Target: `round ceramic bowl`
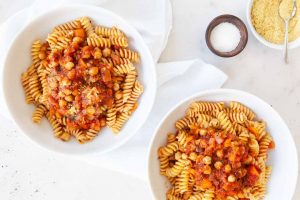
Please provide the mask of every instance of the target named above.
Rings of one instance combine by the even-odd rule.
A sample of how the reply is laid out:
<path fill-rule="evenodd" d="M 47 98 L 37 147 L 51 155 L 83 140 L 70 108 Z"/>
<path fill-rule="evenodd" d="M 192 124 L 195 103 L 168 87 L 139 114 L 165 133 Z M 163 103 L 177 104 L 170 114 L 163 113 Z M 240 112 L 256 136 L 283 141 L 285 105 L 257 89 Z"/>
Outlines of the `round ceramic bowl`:
<path fill-rule="evenodd" d="M 267 186 L 267 192 L 265 200 L 283 199 L 287 200 L 291 200 L 293 196 L 297 180 L 298 172 L 298 160 L 296 147 L 288 127 L 276 111 L 268 104 L 254 95 L 242 91 L 227 89 L 220 89 L 214 90 L 205 91 L 187 98 L 175 106 L 166 115 L 158 126 L 151 141 L 148 157 L 148 176 L 152 193 L 155 199 L 161 200 L 166 198 L 166 192 L 170 186 L 166 178 L 160 175 L 160 166 L 157 154 L 158 147 L 165 145 L 168 132 L 175 132 L 175 128 L 174 123 L 185 115 L 185 111 L 192 102 L 201 100 L 204 101 L 239 101 L 253 110 L 259 119 L 263 119 L 267 124 L 267 129 L 274 139 L 276 145 L 275 149 L 269 152 L 268 163 L 272 166 L 273 170 Z"/>
<path fill-rule="evenodd" d="M 251 13 L 253 2 L 255 0 L 248 0 L 247 11 L 247 21 L 249 26 L 251 30 L 251 31 L 257 40 L 266 46 L 271 48 L 279 50 L 283 50 L 284 46 L 283 44 L 275 44 L 270 42 L 265 39 L 259 34 L 257 32 L 254 27 L 252 23 L 251 17 Z M 289 48 L 291 49 L 296 48 L 300 46 L 300 37 L 294 41 L 290 42 L 289 43 Z"/>
<path fill-rule="evenodd" d="M 3 83 L 2 83 L 5 101 L 11 117 L 17 125 L 20 131 L 37 144 L 50 150 L 66 154 L 76 154 L 103 153 L 118 147 L 130 139 L 138 130 L 146 120 L 152 108 L 156 94 L 156 72 L 153 60 L 148 48 L 139 33 L 129 24 L 121 18 L 113 13 L 99 7 L 80 5 L 74 5 L 70 6 L 65 6 L 51 10 L 32 20 L 19 32 L 8 50 L 2 74 L 3 78 Z M 116 26 L 126 33 L 129 39 L 130 48 L 138 51 L 141 57 L 141 63 L 137 68 L 140 80 L 144 87 L 144 92 L 139 101 L 139 106 L 119 134 L 114 134 L 108 129 L 103 129 L 97 137 L 91 142 L 81 145 L 74 140 L 67 142 L 63 142 L 54 137 L 51 127 L 48 122 L 44 117 L 41 124 L 33 124 L 31 117 L 35 107 L 26 103 L 23 89 L 20 81 L 21 73 L 24 72 L 31 63 L 31 44 L 38 39 L 46 39 L 47 35 L 57 25 L 83 16 L 87 16 L 91 18 L 94 24 L 105 26 Z"/>

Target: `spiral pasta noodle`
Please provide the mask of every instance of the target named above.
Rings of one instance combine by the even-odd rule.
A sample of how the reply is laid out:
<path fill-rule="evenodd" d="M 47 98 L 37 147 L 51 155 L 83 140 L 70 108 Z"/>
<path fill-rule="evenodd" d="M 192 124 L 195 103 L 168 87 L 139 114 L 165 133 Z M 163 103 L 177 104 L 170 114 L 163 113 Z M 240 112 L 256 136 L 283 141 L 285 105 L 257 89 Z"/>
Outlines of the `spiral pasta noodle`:
<path fill-rule="evenodd" d="M 87 140 L 88 142 L 88 137 L 87 139 L 86 135 L 82 130 L 76 129 L 77 130 L 73 130 L 71 131 L 71 135 L 73 135 L 80 144 L 82 144 L 86 142 Z"/>
<path fill-rule="evenodd" d="M 111 41 L 109 39 L 98 37 L 89 37 L 91 38 L 87 38 L 87 42 L 89 46 L 98 47 L 110 47 L 111 45 Z"/>
<path fill-rule="evenodd" d="M 221 126 L 227 133 L 232 134 L 236 134 L 231 122 L 230 121 L 228 116 L 225 112 L 221 111 L 219 113 L 218 111 L 217 117 L 218 121 L 219 121 Z"/>
<path fill-rule="evenodd" d="M 96 34 L 100 35 L 98 36 L 107 37 L 111 37 L 111 36 L 115 37 L 120 36 L 124 36 L 125 34 L 119 29 L 115 27 L 109 28 L 110 27 L 96 26 L 95 29 Z"/>
<path fill-rule="evenodd" d="M 135 67 L 130 63 L 131 64 L 126 64 L 118 65 L 114 67 L 114 72 L 119 75 L 127 74 L 135 70 Z"/>
<path fill-rule="evenodd" d="M 116 122 L 117 112 L 114 106 L 112 108 L 108 109 L 107 113 L 106 122 L 108 126 L 108 127 L 112 127 L 115 123 Z"/>
<path fill-rule="evenodd" d="M 86 131 L 86 136 L 87 140 L 92 140 L 98 135 L 99 131 L 99 130 L 90 129 Z"/>
<path fill-rule="evenodd" d="M 188 200 L 202 200 L 203 198 L 203 194 L 201 193 L 195 193 L 197 192 L 194 193 L 190 196 Z"/>
<path fill-rule="evenodd" d="M 229 118 L 232 122 L 235 122 L 241 124 L 245 123 L 247 121 L 247 117 L 244 113 L 240 112 L 228 112 L 227 114 Z"/>
<path fill-rule="evenodd" d="M 41 92 L 42 88 L 41 90 L 41 85 L 39 81 L 38 75 L 36 74 L 32 75 L 29 79 L 29 87 L 31 95 L 35 101 L 39 101 L 39 97 L 40 98 L 42 94 Z"/>
<path fill-rule="evenodd" d="M 128 59 L 132 62 L 137 63 L 140 61 L 139 55 L 138 53 L 133 51 L 129 49 L 117 49 L 119 50 L 115 50 L 115 53 L 118 55 L 123 58 Z"/>
<path fill-rule="evenodd" d="M 112 127 L 112 131 L 115 133 L 118 133 L 122 127 L 129 118 L 129 114 L 122 112 L 119 116 L 118 115 L 115 123 Z"/>
<path fill-rule="evenodd" d="M 167 144 L 171 143 L 176 141 L 176 136 L 174 134 L 170 133 L 169 133 L 167 137 Z"/>
<path fill-rule="evenodd" d="M 269 147 L 270 143 L 271 145 L 272 139 L 269 135 L 267 135 L 263 137 L 259 143 L 259 153 L 258 157 L 260 157 L 266 160 L 267 158 L 267 154 Z"/>
<path fill-rule="evenodd" d="M 238 102 L 230 102 L 230 108 L 233 110 L 240 111 L 244 113 L 247 117 L 249 120 L 253 120 L 255 117 L 255 115 L 253 111 L 252 111 L 247 107 Z"/>
<path fill-rule="evenodd" d="M 81 24 L 79 20 L 75 20 L 61 24 L 57 26 L 55 26 L 54 31 L 55 32 L 67 30 L 72 30 L 81 28 Z"/>
<path fill-rule="evenodd" d="M 132 111 L 137 101 L 137 100 L 139 97 L 143 92 L 143 90 L 144 90 L 142 85 L 137 81 L 136 81 L 132 91 L 130 97 L 125 104 L 123 108 L 123 111 L 126 112 Z"/>
<path fill-rule="evenodd" d="M 222 110 L 224 106 L 224 103 L 220 102 L 222 103 L 205 102 L 195 102 L 191 105 L 191 109 L 194 109 L 196 111 L 209 111 L 218 110 Z"/>
<path fill-rule="evenodd" d="M 32 119 L 34 123 L 40 123 L 41 120 L 44 115 L 46 114 L 48 110 L 43 104 L 39 104 L 36 108 L 36 109 L 33 114 Z"/>
<path fill-rule="evenodd" d="M 179 175 L 176 181 L 175 185 L 176 191 L 180 192 L 178 193 L 184 194 L 184 193 L 189 191 L 190 190 L 189 185 L 189 181 L 190 175 L 189 171 L 190 169 L 189 167 L 185 167 L 181 173 Z"/>
<path fill-rule="evenodd" d="M 80 22 L 82 26 L 86 32 L 88 37 L 91 37 L 96 36 L 93 26 L 90 19 L 87 17 L 82 17 L 81 19 L 80 17 Z"/>
<path fill-rule="evenodd" d="M 247 123 L 248 129 L 255 135 L 258 140 L 260 140 L 267 134 L 266 131 L 266 127 L 265 123 L 261 122 L 253 121 L 251 121 Z"/>
<path fill-rule="evenodd" d="M 186 117 L 182 119 L 181 119 L 176 122 L 176 126 L 175 124 L 177 130 L 182 130 L 188 128 L 189 128 L 190 125 L 195 123 L 197 122 L 197 118 L 191 117 Z"/>
<path fill-rule="evenodd" d="M 267 130 L 266 124 L 259 121 L 253 120 L 255 115 L 250 109 L 238 102 L 229 103 L 229 107 L 223 102 L 194 102 L 187 110 L 186 115 L 175 122 L 176 133 L 168 133 L 165 146 L 160 146 L 157 153 L 160 164 L 160 174 L 166 177 L 171 186 L 166 195 L 167 199 L 210 200 L 218 199 L 235 200 L 245 199 L 260 200 L 265 196 L 267 182 L 271 174 L 272 168 L 266 165 L 269 150 L 275 147 L 273 140 Z"/>
<path fill-rule="evenodd" d="M 171 177 L 175 177 L 179 175 L 182 171 L 184 168 L 184 167 L 188 166 L 188 161 L 186 159 L 180 158 L 181 159 L 177 160 L 173 167 L 169 168 L 166 169 L 166 175 Z"/>
<path fill-rule="evenodd" d="M 26 103 L 35 105 L 35 110 L 32 115 L 32 121 L 35 123 L 40 123 L 42 118 L 46 117 L 50 123 L 55 137 L 63 141 L 68 141 L 73 138 L 82 144 L 92 141 L 105 126 L 109 127 L 113 133 L 118 133 L 138 107 L 138 102 L 144 90 L 143 86 L 138 79 L 139 74 L 134 64 L 140 60 L 139 53 L 128 47 L 130 42 L 125 33 L 116 27 L 94 26 L 90 18 L 86 16 L 55 26 L 45 39 L 45 41 L 39 40 L 34 40 L 31 49 L 31 60 L 32 64 L 21 74 L 21 83 L 23 87 Z M 161 159 L 168 163 L 170 158 L 168 157 Z"/>
<path fill-rule="evenodd" d="M 41 41 L 39 40 L 37 40 L 32 44 L 31 53 L 33 66 L 36 68 L 39 66 L 40 60 L 39 55 L 42 45 Z"/>
<path fill-rule="evenodd" d="M 111 43 L 116 46 L 123 47 L 128 47 L 128 42 L 126 37 L 122 36 L 117 36 L 119 37 L 110 37 Z"/>
<path fill-rule="evenodd" d="M 126 103 L 129 98 L 130 98 L 131 94 L 132 91 L 136 80 L 136 71 L 133 71 L 129 72 L 126 76 L 124 81 L 124 85 L 122 89 L 123 89 L 123 102 Z"/>
<path fill-rule="evenodd" d="M 22 85 L 24 89 L 25 96 L 26 102 L 27 103 L 29 104 L 34 102 L 34 100 L 31 94 L 30 86 L 29 81 L 30 83 L 30 78 L 28 74 L 29 73 L 22 73 L 21 78 Z"/>
<path fill-rule="evenodd" d="M 48 121 L 49 119 L 50 124 L 52 127 L 54 132 L 54 136 L 64 141 L 68 141 L 70 138 L 70 134 L 66 132 L 58 121 L 49 115 L 49 112 L 47 115 Z"/>

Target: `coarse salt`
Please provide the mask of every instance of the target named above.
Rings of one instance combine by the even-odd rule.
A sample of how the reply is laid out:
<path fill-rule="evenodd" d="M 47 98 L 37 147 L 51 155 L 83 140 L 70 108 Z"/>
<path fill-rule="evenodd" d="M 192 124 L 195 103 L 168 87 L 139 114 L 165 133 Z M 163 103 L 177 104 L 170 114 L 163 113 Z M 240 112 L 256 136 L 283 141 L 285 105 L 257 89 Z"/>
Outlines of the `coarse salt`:
<path fill-rule="evenodd" d="M 210 40 L 213 47 L 215 49 L 221 52 L 229 52 L 234 50 L 238 45 L 240 41 L 241 37 L 240 31 L 239 30 L 236 26 L 231 23 L 227 22 L 222 22 L 224 23 L 221 23 L 214 28 L 211 33 Z"/>

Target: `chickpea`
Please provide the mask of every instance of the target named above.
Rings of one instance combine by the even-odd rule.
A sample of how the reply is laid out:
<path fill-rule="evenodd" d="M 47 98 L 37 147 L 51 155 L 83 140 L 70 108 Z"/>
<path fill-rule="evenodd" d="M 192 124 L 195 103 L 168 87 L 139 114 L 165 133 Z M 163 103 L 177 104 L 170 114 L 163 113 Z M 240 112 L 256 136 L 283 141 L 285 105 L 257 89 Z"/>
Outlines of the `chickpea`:
<path fill-rule="evenodd" d="M 111 49 L 110 48 L 107 48 L 103 49 L 102 53 L 104 57 L 109 57 L 111 54 Z"/>
<path fill-rule="evenodd" d="M 232 182 L 231 183 L 236 181 L 236 177 L 235 176 L 231 174 L 232 175 L 227 176 L 229 177 L 227 178 L 228 182 Z"/>
<path fill-rule="evenodd" d="M 96 59 L 100 59 L 102 57 L 102 53 L 100 49 L 99 48 L 95 48 L 94 51 L 95 51 L 94 54 L 94 58 Z"/>
<path fill-rule="evenodd" d="M 71 95 L 67 95 L 69 96 L 65 96 L 65 100 L 69 102 L 72 102 L 73 100 L 73 96 Z"/>
<path fill-rule="evenodd" d="M 197 154 L 194 152 L 193 152 L 189 155 L 189 159 L 195 161 L 196 161 L 197 157 Z"/>
<path fill-rule="evenodd" d="M 222 150 L 217 150 L 216 155 L 218 156 L 216 157 L 222 158 L 224 155 Z"/>
<path fill-rule="evenodd" d="M 113 89 L 115 90 L 113 91 L 118 91 L 120 89 L 120 85 L 118 83 L 114 83 Z"/>
<path fill-rule="evenodd" d="M 64 97 L 66 95 L 61 91 L 59 91 L 58 94 L 59 97 Z"/>
<path fill-rule="evenodd" d="M 205 136 L 207 134 L 207 130 L 202 128 L 201 128 L 199 133 L 201 134 L 199 135 Z"/>
<path fill-rule="evenodd" d="M 179 152 L 178 151 L 175 155 L 175 159 L 178 160 L 181 158 L 182 154 Z"/>
<path fill-rule="evenodd" d="M 86 112 L 87 110 L 87 114 L 92 115 L 94 114 L 96 110 L 95 109 L 93 106 L 89 106 L 88 108 L 87 106 Z"/>
<path fill-rule="evenodd" d="M 69 95 L 73 92 L 72 91 L 68 89 L 65 89 L 64 92 L 64 94 Z"/>
<path fill-rule="evenodd" d="M 184 154 L 183 152 L 182 157 L 183 159 L 187 159 L 188 158 L 187 154 Z"/>
<path fill-rule="evenodd" d="M 39 58 L 39 59 L 43 60 L 47 57 L 46 56 L 45 52 L 40 52 L 38 56 Z"/>
<path fill-rule="evenodd" d="M 223 162 L 218 161 L 216 163 L 215 161 L 214 167 L 219 170 L 220 170 L 223 164 L 221 163 Z"/>
<path fill-rule="evenodd" d="M 224 170 L 227 174 L 228 173 L 231 171 L 231 166 L 228 164 L 226 164 L 224 168 Z"/>
<path fill-rule="evenodd" d="M 115 93 L 115 98 L 117 99 L 121 99 L 122 97 L 123 96 L 121 91 L 119 91 Z"/>
<path fill-rule="evenodd" d="M 99 71 L 98 67 L 92 67 L 89 69 L 89 73 L 92 77 L 93 76 L 97 75 Z"/>
<path fill-rule="evenodd" d="M 87 119 L 88 117 L 88 120 L 93 120 L 94 118 L 94 116 L 92 115 L 88 115 Z"/>
<path fill-rule="evenodd" d="M 63 99 L 59 100 L 59 106 L 61 107 L 65 107 L 67 104 L 68 103 L 64 100 Z"/>
<path fill-rule="evenodd" d="M 212 158 L 209 156 L 205 156 L 202 161 L 205 163 L 203 164 L 210 165 L 212 161 Z"/>
<path fill-rule="evenodd" d="M 70 70 L 74 67 L 74 63 L 72 62 L 67 62 L 64 67 L 68 70 Z"/>
<path fill-rule="evenodd" d="M 203 173 L 208 175 L 211 174 L 211 167 L 209 165 L 205 165 L 204 168 Z"/>
<path fill-rule="evenodd" d="M 74 43 L 79 43 L 83 42 L 83 39 L 80 37 L 74 37 L 73 40 Z"/>
<path fill-rule="evenodd" d="M 62 83 L 63 86 L 67 86 L 71 85 L 71 81 L 67 78 L 65 78 L 67 77 L 63 78 Z"/>

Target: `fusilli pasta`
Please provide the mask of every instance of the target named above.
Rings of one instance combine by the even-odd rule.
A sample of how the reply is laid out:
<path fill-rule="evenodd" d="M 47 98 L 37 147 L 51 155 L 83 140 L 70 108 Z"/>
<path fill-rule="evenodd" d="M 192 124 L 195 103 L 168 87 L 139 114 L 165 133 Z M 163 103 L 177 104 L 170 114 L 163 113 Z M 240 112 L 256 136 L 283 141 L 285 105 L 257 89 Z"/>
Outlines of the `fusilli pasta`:
<path fill-rule="evenodd" d="M 53 128 L 54 136 L 64 141 L 68 141 L 72 137 L 82 144 L 92 140 L 97 136 L 103 127 L 108 126 L 115 133 L 119 132 L 128 119 L 137 108 L 138 104 L 137 102 L 144 89 L 142 85 L 138 80 L 138 72 L 133 64 L 135 62 L 139 62 L 140 57 L 138 53 L 128 48 L 128 38 L 121 30 L 115 27 L 110 28 L 101 26 L 94 27 L 89 17 L 82 17 L 71 21 L 55 26 L 52 32 L 47 37 L 45 42 L 38 40 L 34 41 L 31 48 L 31 57 L 32 63 L 25 72 L 21 74 L 21 83 L 24 89 L 25 99 L 28 104 L 34 104 L 36 108 L 32 116 L 32 121 L 36 123 L 40 122 L 43 116 L 47 118 Z"/>
<path fill-rule="evenodd" d="M 228 108 L 224 102 L 196 102 L 191 104 L 184 117 L 176 121 L 175 126 L 176 130 L 176 134 L 169 133 L 167 138 L 166 145 L 159 148 L 158 153 L 158 158 L 160 162 L 160 174 L 168 178 L 171 186 L 166 195 L 167 199 L 190 200 L 212 200 L 216 199 L 237 200 L 243 199 L 260 200 L 265 196 L 266 188 L 266 184 L 271 173 L 271 167 L 266 165 L 268 150 L 274 148 L 274 143 L 271 137 L 266 130 L 266 124 L 258 121 L 253 121 L 255 115 L 250 109 L 238 102 L 232 102 Z"/>

